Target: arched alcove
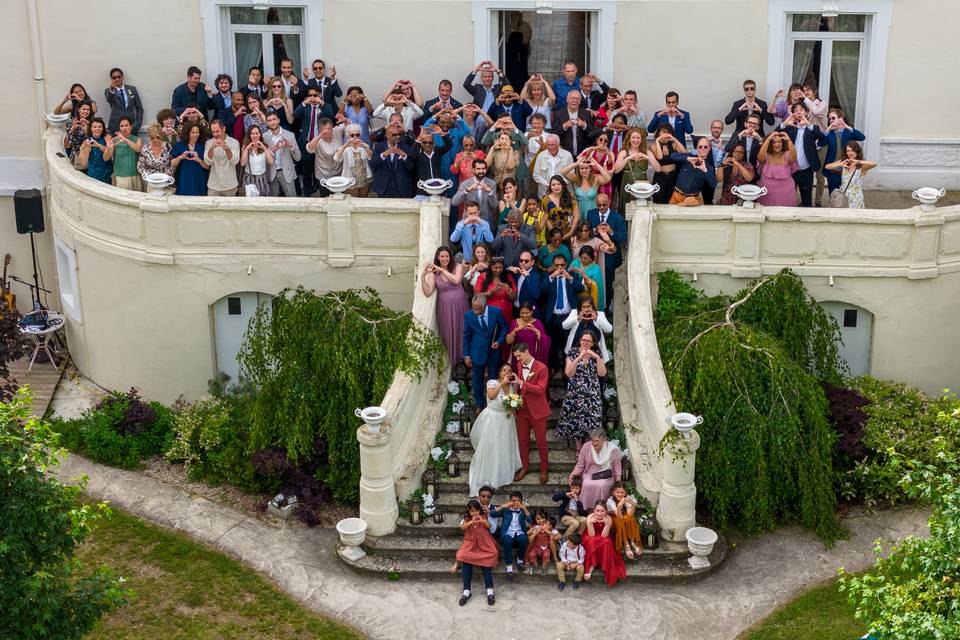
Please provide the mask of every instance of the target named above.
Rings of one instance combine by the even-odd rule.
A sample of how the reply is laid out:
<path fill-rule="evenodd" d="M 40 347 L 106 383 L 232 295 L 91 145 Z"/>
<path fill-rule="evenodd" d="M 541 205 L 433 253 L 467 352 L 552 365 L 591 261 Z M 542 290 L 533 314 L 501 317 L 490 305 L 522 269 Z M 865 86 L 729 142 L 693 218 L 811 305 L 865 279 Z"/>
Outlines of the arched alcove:
<path fill-rule="evenodd" d="M 822 301 L 821 306 L 837 320 L 843 342 L 840 348 L 840 355 L 846 362 L 853 376 L 870 374 L 873 330 L 873 314 L 862 307 L 849 303 L 837 301 Z"/>
<path fill-rule="evenodd" d="M 248 325 L 260 304 L 269 302 L 273 296 L 260 292 L 237 292 L 222 297 L 211 305 L 215 369 L 214 374 L 225 373 L 230 376 L 230 382 L 237 382 L 239 370 L 237 359 Z"/>

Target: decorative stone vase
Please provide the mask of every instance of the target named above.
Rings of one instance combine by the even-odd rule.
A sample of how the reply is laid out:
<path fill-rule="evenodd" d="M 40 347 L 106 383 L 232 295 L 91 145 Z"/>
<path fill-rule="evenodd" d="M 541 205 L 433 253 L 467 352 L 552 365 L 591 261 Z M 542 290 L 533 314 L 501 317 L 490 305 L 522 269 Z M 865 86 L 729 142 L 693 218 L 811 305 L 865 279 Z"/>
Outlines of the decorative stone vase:
<path fill-rule="evenodd" d="M 690 567 L 695 570 L 700 570 L 705 569 L 711 566 L 708 557 L 712 551 L 714 545 L 718 539 L 717 533 L 709 528 L 703 527 L 693 527 L 686 532 L 686 536 L 688 548 L 692 555 L 688 560 Z"/>
<path fill-rule="evenodd" d="M 353 562 L 365 557 L 366 553 L 361 547 L 365 539 L 367 528 L 367 524 L 363 519 L 352 517 L 340 520 L 336 525 L 337 530 L 344 548 L 339 551 L 340 555 L 346 559 Z"/>
<path fill-rule="evenodd" d="M 148 188 L 147 194 L 154 196 L 163 196 L 165 193 L 165 189 L 173 185 L 174 183 L 174 178 L 166 173 L 150 173 L 143 179 Z"/>
<path fill-rule="evenodd" d="M 324 178 L 319 181 L 322 186 L 334 194 L 340 194 L 356 185 L 356 180 L 353 178 L 348 178 L 340 176 L 334 176 L 329 178 Z"/>
<path fill-rule="evenodd" d="M 440 196 L 453 186 L 452 180 L 444 180 L 437 178 L 418 181 L 417 187 L 431 195 L 434 198 L 439 199 Z"/>
<path fill-rule="evenodd" d="M 732 187 L 731 192 L 743 201 L 743 208 L 755 208 L 755 200 L 767 194 L 767 188 L 751 184 L 744 184 Z"/>
<path fill-rule="evenodd" d="M 660 185 L 647 182 L 638 181 L 630 184 L 625 187 L 625 191 L 636 198 L 638 206 L 646 206 L 650 197 L 654 194 L 660 191 Z"/>
<path fill-rule="evenodd" d="M 690 413 L 680 412 L 667 418 L 667 422 L 678 431 L 686 436 L 692 429 L 703 423 L 703 418 Z"/>
<path fill-rule="evenodd" d="M 355 411 L 355 416 L 363 420 L 369 433 L 374 434 L 380 433 L 380 426 L 387 416 L 386 410 L 378 406 L 373 406 L 362 409 L 357 408 Z"/>
<path fill-rule="evenodd" d="M 64 131 L 67 123 L 70 119 L 71 115 L 68 113 L 61 114 L 43 113 L 42 116 L 54 130 Z"/>
<path fill-rule="evenodd" d="M 928 212 L 934 211 L 936 202 L 946 194 L 943 188 L 939 189 L 928 187 L 923 187 L 916 190 L 911 194 L 913 199 L 918 200 L 921 204 L 921 210 Z"/>

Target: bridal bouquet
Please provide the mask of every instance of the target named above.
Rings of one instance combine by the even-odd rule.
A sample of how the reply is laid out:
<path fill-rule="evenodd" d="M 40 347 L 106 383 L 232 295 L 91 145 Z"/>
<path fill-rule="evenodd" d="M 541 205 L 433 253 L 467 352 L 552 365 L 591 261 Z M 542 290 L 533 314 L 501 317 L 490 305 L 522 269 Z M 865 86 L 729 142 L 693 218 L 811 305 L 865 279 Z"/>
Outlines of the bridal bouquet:
<path fill-rule="evenodd" d="M 515 413 L 523 404 L 523 399 L 519 394 L 511 393 L 505 396 L 503 400 L 503 404 L 511 413 Z"/>

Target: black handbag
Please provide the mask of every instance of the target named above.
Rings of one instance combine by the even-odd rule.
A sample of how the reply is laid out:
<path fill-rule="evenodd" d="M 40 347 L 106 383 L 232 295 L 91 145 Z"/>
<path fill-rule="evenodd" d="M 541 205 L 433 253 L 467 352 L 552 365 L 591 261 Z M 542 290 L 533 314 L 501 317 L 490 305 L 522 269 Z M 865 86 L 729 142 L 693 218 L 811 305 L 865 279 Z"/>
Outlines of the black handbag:
<path fill-rule="evenodd" d="M 605 469 L 607 470 L 600 471 L 592 474 L 591 476 L 592 480 L 600 480 L 609 479 L 613 477 L 613 473 L 612 469 Z"/>

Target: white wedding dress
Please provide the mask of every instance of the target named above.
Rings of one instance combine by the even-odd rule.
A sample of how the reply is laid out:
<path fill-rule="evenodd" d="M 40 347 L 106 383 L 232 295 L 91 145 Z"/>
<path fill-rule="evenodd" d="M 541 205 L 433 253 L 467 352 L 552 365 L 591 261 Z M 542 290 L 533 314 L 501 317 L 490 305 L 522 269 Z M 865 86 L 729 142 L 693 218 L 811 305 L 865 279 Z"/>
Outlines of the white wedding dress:
<path fill-rule="evenodd" d="M 474 452 L 469 471 L 470 496 L 477 496 L 481 486 L 488 485 L 497 488 L 511 483 L 516 472 L 522 465 L 514 416 L 506 411 L 503 402 L 502 390 L 495 399 L 488 401 L 487 407 L 476 417 L 470 436 Z M 490 380 L 487 384 L 488 389 L 499 386 L 498 380 Z"/>

